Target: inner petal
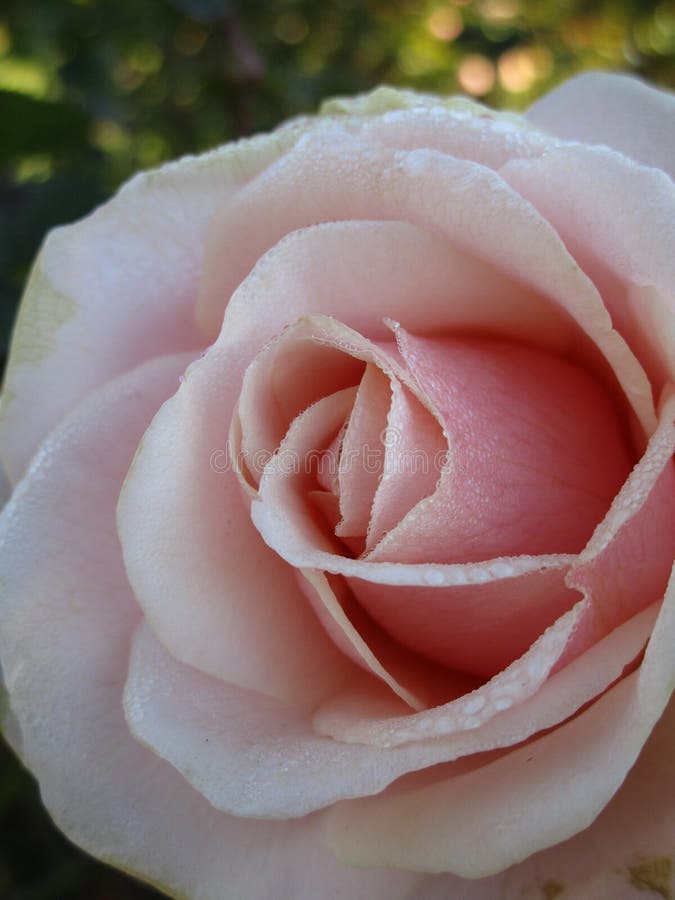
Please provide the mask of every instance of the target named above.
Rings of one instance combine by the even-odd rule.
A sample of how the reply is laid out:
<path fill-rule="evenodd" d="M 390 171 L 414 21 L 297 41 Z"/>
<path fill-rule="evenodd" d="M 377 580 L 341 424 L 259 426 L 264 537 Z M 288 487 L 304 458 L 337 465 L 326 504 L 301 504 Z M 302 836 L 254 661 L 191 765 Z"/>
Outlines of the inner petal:
<path fill-rule="evenodd" d="M 369 364 L 364 372 L 348 422 L 342 444 L 338 477 L 339 502 L 342 518 L 336 528 L 336 534 L 341 537 L 365 536 L 369 524 L 372 503 L 383 469 L 385 449 L 381 439 L 387 425 L 387 417 L 391 401 L 391 388 L 389 378 L 373 364 Z"/>
<path fill-rule="evenodd" d="M 409 370 L 440 415 L 448 437 L 449 457 L 435 494 L 417 505 L 374 549 L 368 559 L 442 563 L 480 561 L 494 556 L 580 552 L 631 470 L 633 459 L 624 425 L 604 388 L 584 370 L 556 356 L 516 343 L 485 338 L 426 338 L 413 336 L 397 328 L 398 345 Z"/>
<path fill-rule="evenodd" d="M 329 579 L 323 572 L 309 569 L 298 569 L 298 580 L 316 616 L 337 647 L 350 659 L 385 682 L 391 690 L 411 706 L 418 709 L 444 701 L 463 692 L 471 686 L 465 676 L 458 676 L 417 655 L 395 641 L 374 623 L 365 610 L 354 601 L 342 578 Z M 347 416 L 356 392 L 353 388 L 340 391 L 319 400 L 294 419 L 283 441 L 265 468 L 259 486 L 259 496 L 279 509 L 283 514 L 286 528 L 297 527 L 315 546 L 333 550 L 345 550 L 337 538 L 323 527 L 321 519 L 336 514 L 324 501 L 333 494 L 316 490 L 315 462 L 321 458 L 321 451 Z"/>
<path fill-rule="evenodd" d="M 446 458 L 447 442 L 439 422 L 395 379 L 392 383 L 392 399 L 387 420 L 384 469 L 375 496 L 367 535 L 366 550 L 372 549 L 390 529 L 394 528 L 407 512 L 420 501 L 434 492 L 438 484 L 441 467 Z"/>
<path fill-rule="evenodd" d="M 314 339 L 311 333 L 300 323 L 298 328 L 284 333 L 261 351 L 246 371 L 235 417 L 239 443 L 235 455 L 241 461 L 247 481 L 257 484 L 265 465 L 280 444 L 294 418 L 319 399 L 335 392 L 357 385 L 365 366 L 361 360 Z"/>

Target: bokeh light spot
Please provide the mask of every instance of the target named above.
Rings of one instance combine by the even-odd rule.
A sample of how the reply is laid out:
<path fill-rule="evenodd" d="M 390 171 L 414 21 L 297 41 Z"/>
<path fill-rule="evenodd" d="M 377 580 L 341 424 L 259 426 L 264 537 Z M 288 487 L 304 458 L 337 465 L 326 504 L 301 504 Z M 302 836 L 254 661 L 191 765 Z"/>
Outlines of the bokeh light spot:
<path fill-rule="evenodd" d="M 482 0 L 480 7 L 480 11 L 484 18 L 493 21 L 498 21 L 507 20 L 515 17 L 520 12 L 520 5 L 518 0 Z"/>
<path fill-rule="evenodd" d="M 496 75 L 494 66 L 491 61 L 481 54 L 470 54 L 464 58 L 458 69 L 458 80 L 462 88 L 468 93 L 474 96 L 481 96 L 487 94 L 494 86 Z"/>
<path fill-rule="evenodd" d="M 508 91 L 514 93 L 521 93 L 530 90 L 537 80 L 547 77 L 551 74 L 553 67 L 553 61 L 550 51 L 542 46 L 533 46 L 531 47 L 518 47 L 503 53 L 498 62 L 499 79 L 502 86 Z"/>
<path fill-rule="evenodd" d="M 434 9 L 427 19 L 426 23 L 428 31 L 431 35 L 439 40 L 448 41 L 453 41 L 460 35 L 463 29 L 463 20 L 461 15 L 458 10 L 451 6 L 442 6 Z"/>

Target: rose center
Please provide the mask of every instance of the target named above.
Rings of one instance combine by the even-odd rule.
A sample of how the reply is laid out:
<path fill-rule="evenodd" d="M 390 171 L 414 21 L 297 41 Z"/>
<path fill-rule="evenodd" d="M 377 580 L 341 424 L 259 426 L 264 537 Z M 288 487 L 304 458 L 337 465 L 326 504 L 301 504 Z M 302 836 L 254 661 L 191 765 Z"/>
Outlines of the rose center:
<path fill-rule="evenodd" d="M 307 517 L 321 521 L 334 551 L 371 560 L 416 563 L 474 562 L 500 556 L 580 552 L 634 463 L 623 423 L 608 392 L 593 376 L 569 361 L 515 342 L 476 337 L 418 337 L 396 327 L 396 341 L 376 345 L 332 320 L 312 316 L 291 327 L 261 352 L 246 374 L 236 420 L 237 452 L 246 481 L 254 489 L 278 476 L 288 478 L 303 498 Z"/>

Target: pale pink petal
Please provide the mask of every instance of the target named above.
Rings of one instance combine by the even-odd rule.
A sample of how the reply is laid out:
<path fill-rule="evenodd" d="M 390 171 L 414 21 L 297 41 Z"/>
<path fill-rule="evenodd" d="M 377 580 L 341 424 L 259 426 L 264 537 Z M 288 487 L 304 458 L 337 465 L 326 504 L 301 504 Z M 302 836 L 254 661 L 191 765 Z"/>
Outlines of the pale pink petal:
<path fill-rule="evenodd" d="M 600 365 L 598 350 L 610 365 L 647 433 L 654 428 L 653 402 L 647 377 L 621 336 L 613 328 L 598 292 L 576 265 L 552 227 L 497 174 L 482 166 L 428 150 L 398 151 L 376 148 L 336 127 L 331 131 L 302 138 L 290 153 L 251 183 L 221 213 L 216 227 L 220 232 L 219 270 L 218 281 L 240 281 L 260 255 L 290 231 L 315 223 L 343 219 L 392 219 L 408 221 L 446 236 L 455 249 L 477 255 L 538 294 L 569 321 L 575 320 L 587 337 L 577 336 L 576 352 Z"/>
<path fill-rule="evenodd" d="M 337 647 L 350 659 L 385 682 L 393 692 L 416 710 L 464 692 L 466 685 L 464 679 L 454 679 L 452 675 L 398 645 L 375 625 L 366 613 L 358 606 L 339 580 L 330 580 L 321 572 L 304 569 L 299 583 L 308 599 L 308 616 L 311 608 Z M 354 399 L 354 389 L 346 389 L 316 402 L 294 420 L 276 452 L 264 469 L 259 488 L 260 496 L 278 510 L 289 526 L 294 525 L 314 547 L 341 552 L 340 542 L 312 514 L 313 504 L 308 495 L 317 492 L 311 490 L 316 478 L 311 461 L 343 420 Z"/>
<path fill-rule="evenodd" d="M 325 549 L 326 539 L 318 525 L 305 514 L 291 490 L 280 480 L 269 480 L 263 498 L 252 503 L 251 516 L 266 543 L 294 567 L 347 576 L 347 583 L 359 600 L 371 601 L 371 606 L 382 614 L 376 618 L 384 631 L 397 637 L 401 645 L 414 649 L 416 640 L 427 652 L 453 658 L 453 668 L 489 677 L 499 670 L 501 661 L 506 665 L 529 646 L 513 623 L 514 609 L 519 610 L 530 624 L 534 621 L 540 629 L 530 637 L 530 642 L 550 623 L 572 606 L 579 594 L 564 587 L 564 575 L 573 557 L 562 556 L 498 559 L 476 564 L 433 565 L 374 562 L 348 558 Z M 535 665 L 533 671 L 545 678 L 567 645 L 573 622 L 559 620 L 566 630 L 563 641 L 553 654 L 546 651 L 543 672 Z M 406 617 L 410 609 L 423 620 L 412 638 L 403 628 L 396 634 L 396 625 Z M 435 636 L 440 621 L 442 642 Z M 531 661 L 527 658 L 521 665 L 527 667 Z"/>
<path fill-rule="evenodd" d="M 537 101 L 527 112 L 527 118 L 536 125 L 563 139 L 592 144 L 605 144 L 644 164 L 660 168 L 674 176 L 673 151 L 675 144 L 675 96 L 667 91 L 650 86 L 634 77 L 600 72 L 588 72 L 569 80 Z"/>
<path fill-rule="evenodd" d="M 448 438 L 449 452 L 437 491 L 413 510 L 367 557 L 373 561 L 426 562 L 470 562 L 502 555 L 562 553 L 580 552 L 629 472 L 633 461 L 623 427 L 607 391 L 583 370 L 549 354 L 517 344 L 488 340 L 452 338 L 419 338 L 397 328 L 397 338 L 408 369 L 440 415 Z"/>
<path fill-rule="evenodd" d="M 582 592 L 585 602 L 575 633 L 560 663 L 564 664 L 590 646 L 616 626 L 662 596 L 669 577 L 675 553 L 675 428 L 675 394 L 671 394 L 664 404 L 659 427 L 653 436 L 644 455 L 615 499 L 606 517 L 598 526 L 587 546 L 570 569 L 566 579 L 569 586 Z"/>
<path fill-rule="evenodd" d="M 662 173 L 636 165 L 618 154 L 597 148 L 564 146 L 553 150 L 543 158 L 523 166 L 516 162 L 505 166 L 501 174 L 553 224 L 577 261 L 599 289 L 616 327 L 642 362 L 650 376 L 657 399 L 665 381 L 675 378 L 675 262 L 672 251 L 675 240 L 675 183 Z"/>
<path fill-rule="evenodd" d="M 407 110 L 393 110 L 367 120 L 340 120 L 343 127 L 352 127 L 361 138 L 390 148 L 411 151 L 418 149 L 429 149 L 441 152 L 458 159 L 465 159 L 496 169 L 513 159 L 530 160 L 543 154 L 558 142 L 539 131 L 525 118 L 510 113 L 497 113 L 483 108 L 465 109 L 458 104 L 457 108 L 445 108 L 440 105 L 431 108 L 419 107 Z"/>
<path fill-rule="evenodd" d="M 384 318 L 394 319 L 415 333 L 430 334 L 460 329 L 490 329 L 509 337 L 527 340 L 557 352 L 570 352 L 576 341 L 576 326 L 562 310 L 543 302 L 537 294 L 467 249 L 456 249 L 442 237 L 411 224 L 395 221 L 347 221 L 324 223 L 288 233 L 259 259 L 253 270 L 240 286 L 232 278 L 232 288 L 237 288 L 227 308 L 220 341 L 246 341 L 246 366 L 261 344 L 279 334 L 283 327 L 310 313 L 334 315 L 355 330 L 377 340 L 392 340 Z M 232 273 L 227 269 L 220 277 L 229 279 Z M 242 364 L 239 350 L 235 357 L 238 366 Z"/>
<path fill-rule="evenodd" d="M 293 566 L 358 576 L 350 580 L 350 587 L 365 608 L 390 636 L 417 653 L 455 669 L 488 678 L 526 651 L 539 634 L 578 599 L 578 595 L 564 586 L 565 557 L 540 560 L 514 568 L 506 561 L 492 561 L 474 569 L 430 568 L 393 562 L 391 570 L 382 569 L 381 564 L 344 559 L 335 551 L 334 542 L 308 512 L 307 503 L 292 478 L 284 476 L 273 459 L 260 480 L 259 499 L 253 502 L 252 515 L 266 542 Z M 299 347 L 310 339 L 331 354 L 337 346 L 346 354 L 358 355 L 394 372 L 395 368 L 374 345 L 334 321 L 314 315 L 288 329 L 266 356 L 276 360 L 276 346 Z M 295 445 L 296 431 L 291 427 L 288 441 L 281 444 L 279 458 L 302 457 L 312 448 L 304 444 L 304 428 L 298 427 L 299 444 Z M 335 633 L 335 628 L 324 618 L 329 632 L 342 649 L 354 656 Z M 295 350 L 296 366 L 303 368 L 302 352 Z M 293 544 L 305 547 L 305 555 L 294 555 Z M 337 561 L 338 569 L 331 569 L 331 557 Z M 347 641 L 354 646 L 353 631 Z M 395 674 L 396 682 L 408 680 Z M 262 353 L 258 365 L 265 365 Z"/>
<path fill-rule="evenodd" d="M 253 502 L 253 519 L 270 546 L 293 566 L 302 569 L 328 570 L 349 576 L 348 584 L 366 611 L 384 628 L 385 636 L 370 621 L 352 600 L 347 615 L 323 576 L 317 585 L 318 572 L 311 577 L 329 616 L 315 603 L 317 614 L 336 644 L 352 659 L 361 660 L 412 706 L 429 705 L 429 691 L 411 681 L 422 662 L 406 659 L 405 646 L 456 669 L 489 677 L 526 651 L 539 634 L 578 599 L 578 594 L 563 584 L 570 557 L 521 558 L 515 561 L 499 560 L 476 566 L 434 566 L 376 563 L 345 558 L 320 523 L 310 513 L 302 489 L 308 477 L 284 465 L 284 459 L 305 459 L 317 426 L 324 428 L 323 413 L 328 397 L 297 418 L 277 454 L 268 465 L 260 482 L 259 499 Z M 404 646 L 383 639 L 388 633 Z M 330 431 L 343 412 L 338 409 Z M 436 703 L 448 697 L 436 693 Z"/>
<path fill-rule="evenodd" d="M 411 508 L 435 491 L 446 456 L 448 446 L 439 422 L 397 381 L 392 381 L 392 399 L 387 419 L 384 468 L 373 502 L 366 543 L 366 551 L 371 550 L 391 529 L 395 527 Z"/>
<path fill-rule="evenodd" d="M 303 589 L 317 617 L 333 640 L 346 656 L 385 684 L 394 695 L 405 703 L 409 709 L 418 710 L 436 706 L 463 695 L 475 687 L 476 680 L 437 664 L 433 661 L 417 654 L 393 639 L 374 621 L 356 600 L 344 582 L 313 569 L 302 569 Z"/>
<path fill-rule="evenodd" d="M 392 400 L 392 389 L 390 379 L 371 362 L 366 367 L 344 435 L 338 474 L 340 508 L 342 516 L 335 533 L 340 537 L 365 535 L 368 529 L 372 504 L 383 469 L 385 452 L 383 437 Z"/>
<path fill-rule="evenodd" d="M 562 890 L 559 897 L 580 900 L 610 897 L 614 900 L 643 900 L 647 897 L 669 897 L 675 887 L 675 808 L 667 791 L 675 780 L 675 701 L 671 700 L 670 704 L 645 745 L 636 764 L 615 796 L 591 826 L 565 842 L 535 855 L 504 875 L 512 892 L 504 895 L 509 898 L 537 897 L 545 884 L 558 885 Z"/>
<path fill-rule="evenodd" d="M 371 581 L 367 570 L 364 578 L 350 577 L 348 583 L 357 601 L 388 635 L 412 651 L 453 669 L 481 679 L 490 678 L 524 654 L 541 633 L 580 599 L 578 593 L 565 584 L 566 565 L 543 565 L 512 577 L 507 560 L 491 560 L 473 565 L 473 572 L 478 575 L 483 569 L 483 583 L 460 582 L 444 586 L 444 577 L 439 573 L 439 585 L 429 585 L 409 586 Z M 506 576 L 491 574 L 492 566 L 499 573 L 501 565 Z M 422 566 L 409 564 L 411 569 Z"/>
<path fill-rule="evenodd" d="M 418 787 L 403 781 L 377 797 L 337 804 L 330 812 L 329 846 L 348 864 L 375 866 L 394 864 L 407 869 L 431 872 L 449 871 L 467 877 L 484 877 L 572 836 L 590 825 L 616 793 L 669 701 L 675 679 L 675 658 L 671 650 L 675 631 L 675 572 L 639 670 L 623 679 L 587 709 L 558 728 L 473 771 L 445 780 L 441 769 L 431 782 Z"/>
<path fill-rule="evenodd" d="M 177 394 L 160 410 L 145 435 L 124 488 L 119 507 L 120 533 L 129 574 L 136 594 L 158 636 L 179 659 L 238 684 L 268 692 L 304 696 L 309 689 L 322 690 L 322 678 L 339 677 L 344 663 L 309 612 L 290 568 L 259 539 L 247 515 L 245 502 L 228 453 L 229 426 L 245 369 L 264 341 L 273 338 L 285 320 L 251 318 L 237 302 L 219 340 L 204 358 L 190 367 Z M 299 300 L 307 305 L 318 299 L 306 291 Z M 325 301 L 326 312 L 331 310 L 332 297 Z M 272 450 L 282 429 L 271 440 Z M 347 236 L 356 244 L 356 232 Z"/>
<path fill-rule="evenodd" d="M 344 423 L 353 407 L 357 389 L 353 387 L 339 390 L 316 401 L 293 419 L 287 433 L 262 471 L 257 496 L 267 497 L 271 502 L 280 502 L 280 507 L 317 546 L 330 551 L 343 552 L 341 542 L 312 515 L 312 509 L 307 495 L 317 491 L 317 467 L 323 456 L 324 448 Z"/>
<path fill-rule="evenodd" d="M 174 660 L 145 625 L 135 635 L 125 693 L 125 712 L 133 735 L 175 766 L 216 808 L 239 815 L 282 819 L 300 817 L 345 798 L 378 793 L 398 777 L 443 758 L 443 749 L 432 745 L 387 749 L 354 743 L 341 743 L 313 731 L 308 710 L 294 709 L 274 699 L 229 685 Z"/>
<path fill-rule="evenodd" d="M 413 714 L 376 684 L 359 684 L 358 688 L 349 686 L 320 705 L 312 717 L 317 733 L 333 736 L 337 740 L 389 747 L 432 740 L 436 746 L 443 747 L 445 760 L 518 743 L 563 721 L 605 690 L 638 659 L 649 637 L 658 613 L 657 603 L 618 628 L 564 668 L 551 674 L 556 659 L 563 650 L 578 613 L 576 609 L 563 616 L 545 632 L 525 655 L 487 683 L 444 705 Z"/>
<path fill-rule="evenodd" d="M 134 639 L 124 702 L 127 720 L 136 737 L 170 762 L 217 808 L 239 815 L 286 819 L 301 816 L 346 797 L 377 793 L 407 768 L 404 761 L 393 769 L 379 765 L 383 750 L 359 745 L 337 745 L 332 739 L 313 734 L 307 710 L 291 708 L 272 698 L 229 685 L 174 660 L 145 625 L 140 627 Z"/>
<path fill-rule="evenodd" d="M 403 149 L 430 148 L 443 151 L 459 158 L 466 158 L 497 168 L 506 158 L 529 157 L 543 153 L 553 142 L 549 135 L 544 135 L 523 116 L 511 112 L 487 107 L 464 96 L 429 94 L 416 90 L 394 88 L 384 85 L 364 94 L 332 97 L 322 103 L 320 111 L 323 116 L 336 117 L 341 126 L 377 142 Z"/>
<path fill-rule="evenodd" d="M 144 624 L 139 627 L 134 640 L 124 698 L 125 713 L 133 734 L 172 764 L 218 809 L 239 815 L 278 818 L 298 817 L 343 799 L 379 793 L 400 776 L 428 766 L 521 741 L 540 729 L 552 726 L 594 695 L 590 692 L 602 690 L 621 673 L 622 665 L 643 647 L 655 618 L 655 612 L 612 636 L 587 659 L 575 665 L 528 702 L 508 715 L 495 709 L 490 722 L 481 728 L 468 726 L 448 738 L 387 748 L 358 742 L 346 743 L 314 732 L 307 710 L 294 710 L 275 700 L 225 684 L 173 659 Z M 361 678 L 358 686 L 368 689 L 368 679 Z"/>
<path fill-rule="evenodd" d="M 333 108 L 330 112 L 347 113 L 333 120 L 326 118 L 321 124 L 321 132 L 350 135 L 372 151 L 432 149 L 459 159 L 467 159 L 495 169 L 512 159 L 537 157 L 554 143 L 522 118 L 508 113 L 499 113 L 458 98 L 449 98 L 449 108 L 444 108 L 444 101 L 440 97 L 429 98 L 432 102 L 420 102 L 421 94 L 413 98 L 413 108 L 401 109 L 398 105 L 381 115 L 367 115 L 370 111 L 363 108 L 363 101 L 370 99 L 369 95 L 337 101 L 344 109 Z M 223 296 L 229 296 L 250 271 L 260 255 L 286 233 L 312 224 L 318 220 L 306 219 L 284 228 L 293 207 L 286 208 L 277 238 L 262 247 L 249 243 L 247 231 L 231 232 L 229 226 L 232 220 L 224 204 L 215 219 L 209 237 L 204 280 L 201 286 L 198 307 L 198 318 L 207 331 L 212 332 L 220 326 Z M 348 212 L 323 221 L 358 218 Z M 228 244 L 237 244 L 237 250 L 230 255 Z M 226 248 L 229 262 L 223 264 L 223 252 Z M 361 107 L 353 110 L 345 108 L 353 103 Z"/>
<path fill-rule="evenodd" d="M 236 416 L 238 423 L 232 433 L 239 440 L 244 459 L 276 452 L 294 419 L 319 400 L 329 395 L 344 392 L 358 385 L 368 367 L 373 369 L 363 386 L 357 390 L 355 401 L 360 422 L 354 424 L 354 435 L 348 440 L 345 434 L 340 460 L 347 476 L 348 457 L 360 456 L 359 432 L 372 426 L 366 421 L 369 401 L 377 405 L 379 424 L 386 425 L 386 415 L 390 402 L 389 380 L 397 379 L 430 408 L 428 402 L 411 376 L 400 364 L 393 342 L 374 342 L 333 318 L 322 315 L 308 315 L 297 321 L 261 350 L 245 372 Z M 364 441 L 381 442 L 381 428 L 364 433 Z M 305 450 L 328 451 L 332 444 Z"/>
<path fill-rule="evenodd" d="M 342 679 L 348 663 L 336 649 L 308 608 L 292 569 L 260 540 L 248 516 L 247 502 L 229 459 L 219 462 L 227 444 L 229 420 L 226 414 L 228 379 L 212 381 L 210 368 L 200 364 L 190 367 L 177 394 L 160 409 L 146 433 L 125 482 L 118 506 L 118 527 L 128 574 L 133 590 L 150 623 L 164 644 L 180 659 L 225 680 L 275 696 L 304 701 Z"/>
<path fill-rule="evenodd" d="M 14 334 L 2 404 L 0 435 L 3 462 L 12 480 L 16 481 L 43 436 L 84 394 L 154 355 L 202 348 L 206 340 L 195 324 L 194 313 L 203 262 L 206 233 L 214 210 L 297 139 L 298 128 L 225 146 L 205 156 L 187 158 L 134 178 L 110 201 L 79 222 L 51 231 L 35 263 Z M 229 297 L 220 297 L 220 319 Z"/>
<path fill-rule="evenodd" d="M 406 875 L 398 881 L 384 872 L 355 873 L 334 866 L 315 844 L 317 819 L 273 826 L 220 816 L 163 762 L 128 739 L 122 717 L 120 692 L 126 664 L 128 632 L 138 616 L 128 592 L 114 537 L 114 497 L 146 415 L 162 397 L 144 397 L 135 386 L 112 394 L 118 406 L 97 394 L 82 415 L 78 414 L 55 439 L 46 449 L 8 509 L 4 551 L 13 578 L 2 614 L 3 656 L 16 714 L 21 718 L 25 757 L 41 779 L 45 800 L 60 826 L 87 849 L 160 883 L 165 889 L 211 900 L 222 897 L 224 877 L 234 897 L 272 889 L 266 878 L 273 878 L 275 896 L 290 900 L 328 890 L 363 898 L 395 896 L 396 884 L 412 885 Z M 51 591 L 35 590 L 36 557 L 58 565 L 48 572 Z M 57 516 L 80 525 L 79 539 L 63 545 L 63 530 L 51 527 Z M 108 453 L 109 469 L 100 469 L 101 446 L 109 448 L 114 439 L 120 455 L 116 464 Z M 251 872 L 251 854 L 271 872 Z M 22 536 L 28 523 L 35 541 L 27 546 Z M 74 575 L 83 594 L 74 594 L 69 579 Z M 182 832 L 175 819 L 176 803 L 181 810 Z M 109 575 L 104 585 L 99 577 L 105 563 Z M 299 865 L 298 854 L 312 856 Z M 109 604 L 113 589 L 116 603 Z"/>
<path fill-rule="evenodd" d="M 232 436 L 240 435 L 240 444 L 233 445 L 233 455 L 242 460 L 242 466 L 254 485 L 258 483 L 265 465 L 280 444 L 294 418 L 322 397 L 357 386 L 363 375 L 364 367 L 362 361 L 342 352 L 338 347 L 330 348 L 314 339 L 309 318 L 286 331 L 260 351 L 245 373 L 235 415 L 237 424 Z"/>
<path fill-rule="evenodd" d="M 401 350 L 412 374 L 443 417 L 449 444 L 449 462 L 443 471 L 438 490 L 412 510 L 366 558 L 370 561 L 421 563 L 469 562 L 522 553 L 572 553 L 581 549 L 630 470 L 631 460 L 617 415 L 602 388 L 579 369 L 542 352 L 503 342 L 412 337 L 398 329 Z M 410 648 L 441 663 L 475 675 L 490 677 L 525 652 L 539 634 L 579 598 L 563 584 L 564 571 L 548 571 L 531 577 L 478 587 L 402 589 L 356 580 L 349 582 L 356 596 L 376 621 L 391 635 Z"/>
<path fill-rule="evenodd" d="M 222 815 L 193 789 L 174 768 L 131 738 L 123 714 L 122 700 L 131 632 L 140 615 L 128 587 L 115 535 L 115 498 L 146 422 L 176 382 L 184 359 L 156 360 L 113 383 L 88 399 L 51 435 L 3 515 L 1 555 L 4 581 L 0 633 L 5 677 L 21 733 L 22 756 L 40 781 L 42 797 L 59 828 L 87 851 L 149 881 L 172 896 L 188 896 L 197 900 L 240 900 L 245 897 L 274 897 L 280 900 L 311 900 L 315 897 L 404 900 L 416 877 L 398 872 L 364 872 L 343 868 L 321 845 L 321 818 L 311 816 L 296 823 L 263 823 Z"/>

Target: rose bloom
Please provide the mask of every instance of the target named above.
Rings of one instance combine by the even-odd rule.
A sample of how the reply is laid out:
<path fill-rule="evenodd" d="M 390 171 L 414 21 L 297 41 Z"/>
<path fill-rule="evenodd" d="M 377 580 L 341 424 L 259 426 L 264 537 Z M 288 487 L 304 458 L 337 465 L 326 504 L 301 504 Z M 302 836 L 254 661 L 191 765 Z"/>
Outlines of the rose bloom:
<path fill-rule="evenodd" d="M 50 233 L 34 265 L 14 336 L 2 408 L 1 451 L 12 494 L 2 518 L 0 647 L 6 694 L 5 735 L 40 783 L 44 803 L 60 828 L 85 850 L 182 898 L 400 900 L 670 896 L 675 855 L 675 662 L 675 586 L 670 582 L 675 540 L 675 276 L 674 97 L 626 77 L 588 73 L 560 87 L 522 117 L 493 112 L 471 102 L 387 89 L 326 105 L 321 115 L 138 176 L 86 220 Z"/>

